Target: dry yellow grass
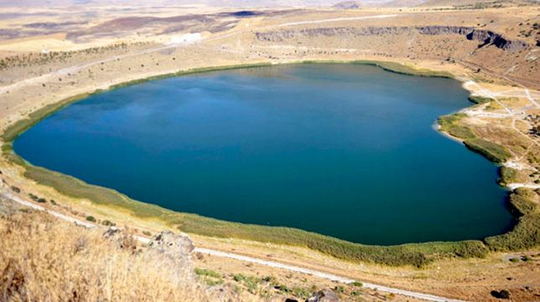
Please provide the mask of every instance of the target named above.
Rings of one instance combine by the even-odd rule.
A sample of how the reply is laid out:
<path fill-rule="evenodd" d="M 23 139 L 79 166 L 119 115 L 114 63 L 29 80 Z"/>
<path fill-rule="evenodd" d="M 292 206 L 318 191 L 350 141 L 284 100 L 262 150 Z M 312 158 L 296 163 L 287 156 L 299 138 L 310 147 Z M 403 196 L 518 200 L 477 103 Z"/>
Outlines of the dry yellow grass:
<path fill-rule="evenodd" d="M 136 247 L 119 248 L 118 244 L 104 238 L 100 230 L 90 230 L 57 220 L 45 214 L 37 213 L 24 214 L 20 213 L 0 218 L 0 301 L 202 301 L 215 300 L 208 296 L 204 288 L 195 281 L 179 278 L 172 268 L 160 266 L 160 261 L 137 251 Z"/>

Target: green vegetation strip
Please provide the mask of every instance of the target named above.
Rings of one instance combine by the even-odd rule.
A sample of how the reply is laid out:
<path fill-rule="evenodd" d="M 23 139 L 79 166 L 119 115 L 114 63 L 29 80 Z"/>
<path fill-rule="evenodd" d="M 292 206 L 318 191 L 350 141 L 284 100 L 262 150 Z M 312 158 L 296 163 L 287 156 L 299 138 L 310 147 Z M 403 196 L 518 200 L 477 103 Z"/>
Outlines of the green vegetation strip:
<path fill-rule="evenodd" d="M 511 153 L 503 146 L 477 137 L 470 127 L 465 126 L 460 123 L 461 119 L 466 116 L 463 114 L 459 113 L 440 117 L 438 121 L 442 131 L 448 133 L 452 136 L 462 140 L 467 148 L 484 156 L 495 163 L 503 163 L 511 158 Z"/>
<path fill-rule="evenodd" d="M 529 249 L 540 245 L 540 211 L 538 205 L 533 201 L 538 192 L 528 188 L 519 188 L 514 191 L 510 198 L 510 202 L 511 210 L 515 215 L 520 216 L 518 224 L 514 228 L 513 230 L 505 234 L 486 238 L 485 241 L 486 245 L 492 250 L 497 251 L 516 251 Z"/>
<path fill-rule="evenodd" d="M 133 200 L 115 190 L 88 184 L 73 177 L 30 165 L 13 152 L 12 143 L 15 138 L 27 129 L 52 113 L 71 103 L 91 95 L 86 94 L 70 98 L 56 104 L 48 106 L 31 114 L 28 119 L 16 123 L 4 132 L 2 152 L 6 159 L 25 168 L 24 176 L 41 184 L 55 188 L 60 193 L 75 198 L 88 200 L 96 204 L 128 211 L 134 216 L 144 219 L 157 219 L 184 232 L 212 237 L 233 238 L 287 245 L 306 247 L 340 259 L 357 262 L 362 261 L 394 266 L 408 265 L 422 267 L 437 259 L 448 257 L 485 257 L 490 250 L 516 250 L 539 245 L 540 216 L 537 208 L 529 209 L 530 195 L 522 194 L 512 200 L 522 216 L 518 225 L 509 233 L 488 238 L 484 242 L 476 240 L 453 242 L 435 242 L 389 246 L 362 245 L 319 234 L 292 228 L 263 226 L 223 221 L 192 214 L 175 212 L 158 206 Z M 507 157 L 505 149 L 497 145 L 477 139 L 471 130 L 459 125 L 460 115 L 442 117 L 439 121 L 443 130 L 463 139 L 472 141 L 471 145 L 493 158 Z M 245 66 L 233 66 L 199 69 L 140 80 L 114 86 L 111 89 L 159 78 L 209 71 L 248 67 L 258 67 L 266 64 Z M 413 70 L 408 67 L 400 67 L 397 63 L 358 61 L 354 63 L 376 65 L 397 72 L 417 75 L 418 70 Z"/>
<path fill-rule="evenodd" d="M 346 64 L 354 64 L 361 65 L 376 66 L 386 71 L 387 71 L 404 75 L 408 75 L 426 77 L 432 77 L 453 78 L 453 75 L 451 73 L 443 71 L 435 71 L 427 69 L 414 68 L 403 64 L 393 62 L 383 61 L 366 60 L 344 61 L 339 61 L 324 60 L 320 61 L 302 61 L 301 64 L 325 64 L 332 63 L 337 64 L 341 63 Z"/>
<path fill-rule="evenodd" d="M 503 163 L 510 159 L 511 155 L 508 150 L 504 147 L 495 143 L 490 142 L 480 138 L 465 140 L 464 143 L 470 150 L 474 151 L 483 155 L 490 160 L 496 163 Z"/>

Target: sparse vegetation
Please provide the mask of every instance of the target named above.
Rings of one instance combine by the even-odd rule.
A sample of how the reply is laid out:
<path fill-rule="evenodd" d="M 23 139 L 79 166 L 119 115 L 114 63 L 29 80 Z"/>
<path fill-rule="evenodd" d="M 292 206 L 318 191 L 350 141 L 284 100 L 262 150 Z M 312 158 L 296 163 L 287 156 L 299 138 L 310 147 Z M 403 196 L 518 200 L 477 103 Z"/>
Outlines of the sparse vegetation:
<path fill-rule="evenodd" d="M 214 271 L 209 269 L 195 268 L 195 274 L 204 282 L 209 286 L 214 286 L 216 285 L 223 284 L 224 280 L 223 281 L 223 276 L 217 272 Z"/>
<path fill-rule="evenodd" d="M 127 301 L 209 301 L 207 294 L 194 283 L 187 285 L 173 268 L 160 265 L 160 260 L 119 248 L 114 243 L 104 239 L 99 231 L 93 231 L 60 221 L 51 216 L 39 212 L 27 214 L 21 213 L 6 217 L 0 216 L 0 275 L 0 301 L 109 301 L 111 297 L 120 297 Z"/>

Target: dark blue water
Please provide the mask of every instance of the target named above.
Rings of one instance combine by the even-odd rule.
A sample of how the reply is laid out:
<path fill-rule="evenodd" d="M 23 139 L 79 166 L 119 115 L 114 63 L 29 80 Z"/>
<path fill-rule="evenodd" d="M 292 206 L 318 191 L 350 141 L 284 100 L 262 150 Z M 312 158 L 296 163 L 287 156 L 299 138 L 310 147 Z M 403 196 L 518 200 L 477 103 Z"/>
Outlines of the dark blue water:
<path fill-rule="evenodd" d="M 432 127 L 438 116 L 469 106 L 466 93 L 455 80 L 406 76 L 383 71 L 375 67 L 354 65 L 298 65 L 215 72 L 154 81 L 99 94 L 61 110 L 30 129 L 15 142 L 15 151 L 33 164 L 75 176 L 89 183 L 113 188 L 137 200 L 157 204 L 170 209 L 232 221 L 277 226 L 290 226 L 366 244 L 391 244 L 440 240 L 477 239 L 507 231 L 513 220 L 505 207 L 506 192 L 497 187 L 497 168 L 487 160 L 435 131 Z"/>

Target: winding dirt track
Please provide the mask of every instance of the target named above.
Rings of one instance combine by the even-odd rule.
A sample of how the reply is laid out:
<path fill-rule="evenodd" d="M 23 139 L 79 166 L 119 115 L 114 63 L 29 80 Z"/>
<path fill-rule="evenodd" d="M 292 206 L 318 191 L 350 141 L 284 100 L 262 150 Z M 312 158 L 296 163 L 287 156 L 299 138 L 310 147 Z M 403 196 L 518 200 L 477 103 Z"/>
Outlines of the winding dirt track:
<path fill-rule="evenodd" d="M 194 251 L 204 254 L 247 262 L 271 267 L 314 276 L 319 278 L 348 284 L 357 281 L 343 277 L 319 271 L 281 263 L 273 261 L 269 261 L 247 256 L 210 249 L 196 247 Z M 395 288 L 369 283 L 362 282 L 363 287 L 389 293 L 406 296 L 427 301 L 442 302 L 465 302 L 462 300 L 451 299 L 433 295 Z M 0 196 L 0 203 L 4 198 L 33 209 L 45 212 L 63 220 L 82 226 L 89 228 L 94 228 L 98 227 L 94 224 L 84 221 L 47 209 L 44 207 L 22 199 L 12 194 L 4 192 Z M 143 243 L 148 243 L 150 239 L 140 236 L 135 235 L 134 238 Z"/>

